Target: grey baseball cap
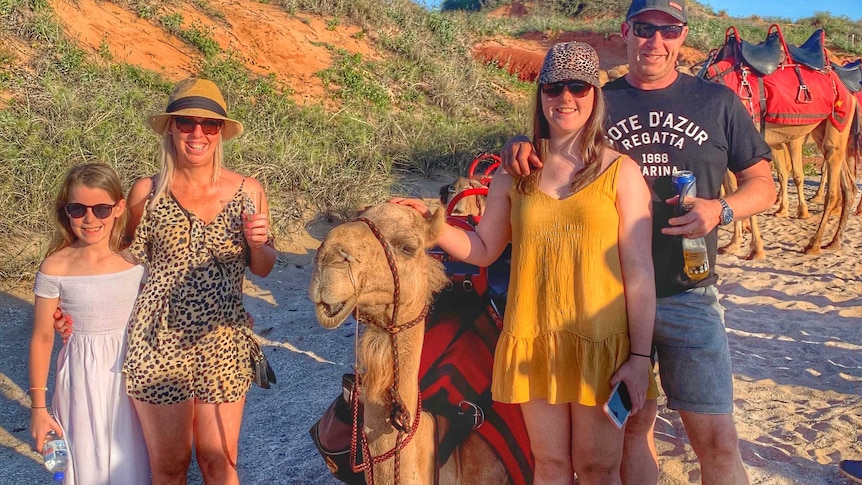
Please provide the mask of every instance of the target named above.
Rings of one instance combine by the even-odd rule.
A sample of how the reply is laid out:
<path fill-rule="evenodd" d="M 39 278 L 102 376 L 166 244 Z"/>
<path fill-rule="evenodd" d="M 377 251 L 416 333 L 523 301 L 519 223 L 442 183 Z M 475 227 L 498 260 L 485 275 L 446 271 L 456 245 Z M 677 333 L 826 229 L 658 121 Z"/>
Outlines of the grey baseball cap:
<path fill-rule="evenodd" d="M 684 0 L 633 0 L 626 16 L 627 21 L 644 12 L 651 11 L 660 11 L 668 14 L 686 25 L 687 21 L 687 11 Z"/>

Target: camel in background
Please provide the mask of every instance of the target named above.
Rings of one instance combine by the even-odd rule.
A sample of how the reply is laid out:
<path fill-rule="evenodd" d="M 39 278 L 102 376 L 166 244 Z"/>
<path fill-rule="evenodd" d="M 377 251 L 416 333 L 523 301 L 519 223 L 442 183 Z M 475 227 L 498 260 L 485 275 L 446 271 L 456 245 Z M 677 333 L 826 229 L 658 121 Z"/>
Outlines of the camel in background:
<path fill-rule="evenodd" d="M 393 459 L 375 460 L 371 470 L 366 472 L 366 481 L 382 484 L 435 484 L 435 435 L 435 419 L 427 412 L 416 413 L 420 400 L 418 379 L 425 327 L 425 316 L 434 294 L 446 286 L 449 281 L 442 264 L 427 254 L 445 222 L 445 210 L 441 209 L 428 221 L 413 209 L 393 204 L 381 204 L 365 210 L 357 220 L 337 226 L 328 233 L 317 252 L 309 292 L 319 323 L 326 329 L 335 329 L 352 313 L 366 327 L 359 340 L 356 359 L 361 385 L 359 396 L 364 405 L 363 425 L 371 457 L 383 457 L 395 450 L 397 441 L 406 441 L 411 427 L 415 425 L 415 433 Z M 495 453 L 475 432 L 471 432 L 439 470 L 439 484 L 499 484 L 510 483 L 506 470 Z M 400 410 L 408 432 L 400 433 L 392 425 L 393 409 Z M 438 421 L 446 427 L 446 420 L 438 417 Z"/>
<path fill-rule="evenodd" d="M 819 29 L 801 46 L 788 46 L 778 25 L 774 24 L 768 29 L 766 40 L 756 45 L 743 41 L 734 26 L 727 28 L 724 46 L 711 51 L 697 76 L 728 86 L 737 94 L 763 135 L 771 150 L 779 187 L 779 206 L 775 216 L 786 218 L 789 214 L 788 189 L 788 173 L 792 174 L 798 195 L 797 215 L 801 220 L 810 216 L 803 191 L 802 146 L 808 135 L 817 144 L 824 157 L 825 200 L 823 213 L 818 228 L 804 249 L 807 254 L 820 254 L 822 247 L 839 250 L 844 229 L 855 199 L 856 188 L 847 159 L 850 136 L 858 107 L 857 101 L 827 62 L 828 56 L 823 46 L 825 34 Z M 822 246 L 829 218 L 833 212 L 839 212 L 839 221 L 831 242 Z"/>
<path fill-rule="evenodd" d="M 762 238 L 757 220 L 756 214 L 747 219 L 743 220 L 734 221 L 731 239 L 726 245 L 718 248 L 719 253 L 736 254 L 741 247 L 743 239 L 742 233 L 747 229 L 751 234 L 751 239 L 749 245 L 749 253 L 746 257 L 747 260 L 759 260 L 765 258 L 765 252 Z M 725 174 L 722 186 L 722 190 L 724 194 L 729 194 L 735 192 L 738 187 L 737 180 L 735 174 L 728 170 Z"/>
<path fill-rule="evenodd" d="M 481 180 L 460 176 L 451 184 L 442 186 L 439 193 L 441 203 L 447 207 L 451 200 L 457 195 L 470 189 L 485 189 L 484 194 L 468 195 L 461 198 L 456 202 L 449 214 L 453 216 L 472 217 L 481 216 L 485 209 L 487 194 L 487 186 L 483 184 Z"/>
<path fill-rule="evenodd" d="M 823 155 L 824 160 L 823 169 L 826 189 L 822 216 L 815 233 L 805 248 L 805 253 L 815 255 L 821 253 L 821 247 L 832 250 L 840 249 L 843 232 L 855 201 L 856 187 L 854 178 L 855 166 L 851 167 L 849 146 L 852 123 L 847 123 L 843 130 L 838 130 L 827 117 L 816 123 L 801 125 L 788 125 L 766 122 L 764 128 L 764 138 L 772 150 L 774 167 L 777 173 L 780 192 L 779 208 L 775 215 L 779 217 L 785 217 L 789 214 L 787 188 L 789 168 L 798 192 L 797 217 L 801 219 L 810 217 L 803 190 L 804 178 L 802 163 L 802 146 L 807 136 L 811 136 Z M 839 222 L 832 239 L 826 246 L 821 246 L 830 215 L 834 212 L 839 212 Z M 849 113 L 850 120 L 854 118 L 859 107 L 854 96 L 850 96 L 852 107 Z"/>

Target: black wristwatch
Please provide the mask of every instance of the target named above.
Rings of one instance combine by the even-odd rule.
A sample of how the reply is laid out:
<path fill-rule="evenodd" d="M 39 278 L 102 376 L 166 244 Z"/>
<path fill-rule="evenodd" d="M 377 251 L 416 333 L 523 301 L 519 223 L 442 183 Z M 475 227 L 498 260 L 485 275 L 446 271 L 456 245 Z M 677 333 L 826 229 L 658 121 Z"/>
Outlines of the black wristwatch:
<path fill-rule="evenodd" d="M 733 210 L 723 198 L 718 198 L 719 201 L 722 207 L 722 210 L 720 216 L 720 224 L 725 225 L 729 224 L 733 222 L 734 216 Z"/>

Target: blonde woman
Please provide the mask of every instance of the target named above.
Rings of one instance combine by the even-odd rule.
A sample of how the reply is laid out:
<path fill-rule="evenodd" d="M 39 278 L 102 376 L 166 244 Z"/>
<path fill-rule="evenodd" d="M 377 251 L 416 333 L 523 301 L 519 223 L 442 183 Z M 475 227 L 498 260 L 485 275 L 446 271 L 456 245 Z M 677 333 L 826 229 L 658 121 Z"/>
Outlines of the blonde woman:
<path fill-rule="evenodd" d="M 239 435 L 246 394 L 251 384 L 250 346 L 252 335 L 249 318 L 242 304 L 242 284 L 246 267 L 257 276 L 266 276 L 272 269 L 277 255 L 268 237 L 267 200 L 258 181 L 223 168 L 222 142 L 243 133 L 243 124 L 228 117 L 226 103 L 218 87 L 209 80 L 190 78 L 175 85 L 165 112 L 149 117 L 149 126 L 161 136 L 161 170 L 157 175 L 137 180 L 129 192 L 130 222 L 126 236 L 135 235 L 129 251 L 148 267 L 149 277 L 136 303 L 129 329 L 129 349 L 122 369 L 127 378 L 127 390 L 140 417 L 149 452 L 154 484 L 185 484 L 193 447 L 206 484 L 239 484 L 236 468 Z"/>

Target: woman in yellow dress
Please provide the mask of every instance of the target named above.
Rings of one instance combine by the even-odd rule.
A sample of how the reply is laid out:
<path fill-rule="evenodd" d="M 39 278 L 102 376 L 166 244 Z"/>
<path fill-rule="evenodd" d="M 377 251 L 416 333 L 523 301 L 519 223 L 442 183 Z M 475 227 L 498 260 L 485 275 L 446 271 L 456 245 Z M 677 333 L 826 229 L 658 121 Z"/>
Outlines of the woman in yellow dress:
<path fill-rule="evenodd" d="M 496 260 L 511 240 L 512 266 L 504 326 L 495 354 L 492 394 L 496 401 L 521 404 L 535 459 L 535 484 L 572 484 L 576 473 L 580 484 L 619 484 L 624 428 L 618 429 L 605 415 L 602 407 L 617 381 L 626 383 L 634 413 L 658 393 L 651 369 L 651 342 L 655 313 L 655 293 L 651 247 L 651 196 L 636 161 L 609 149 L 603 129 L 605 105 L 599 82 L 599 59 L 593 47 L 579 42 L 555 44 L 546 56 L 536 91 L 533 138 L 544 167 L 519 180 L 499 170 L 490 186 L 486 210 L 475 232 L 447 226 L 437 243 L 453 257 L 483 267 Z M 426 215 L 430 212 L 419 200 L 394 198 L 395 203 L 410 205 Z"/>

